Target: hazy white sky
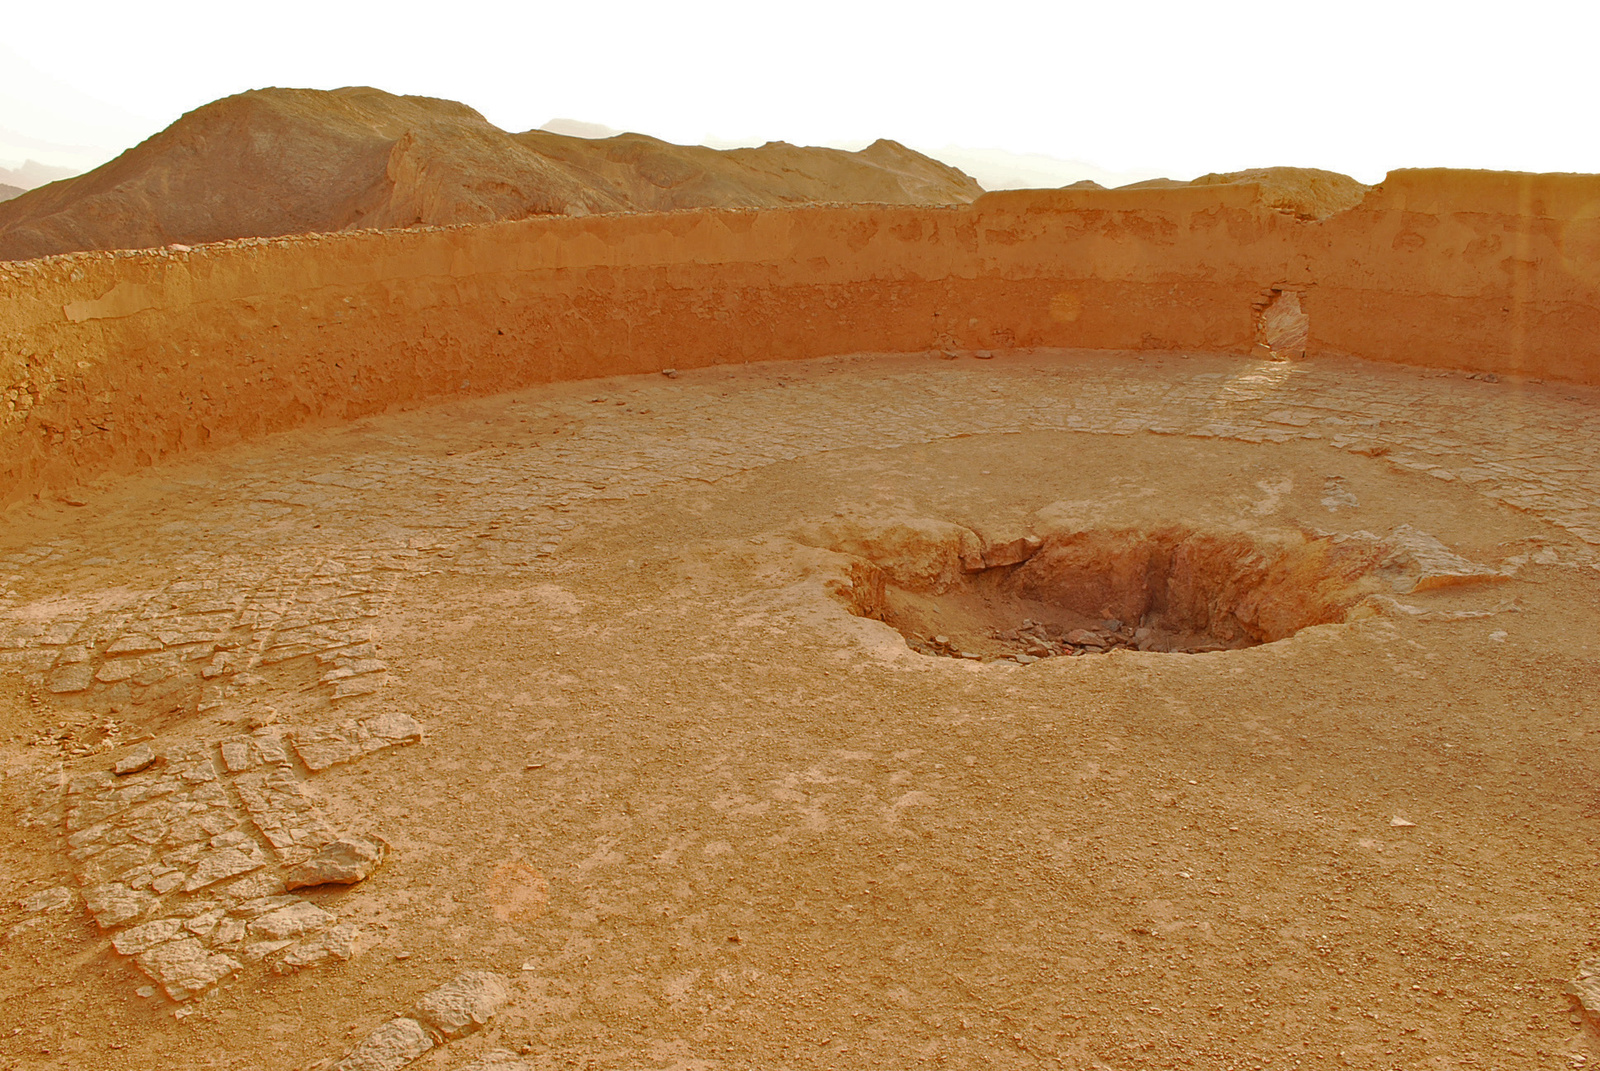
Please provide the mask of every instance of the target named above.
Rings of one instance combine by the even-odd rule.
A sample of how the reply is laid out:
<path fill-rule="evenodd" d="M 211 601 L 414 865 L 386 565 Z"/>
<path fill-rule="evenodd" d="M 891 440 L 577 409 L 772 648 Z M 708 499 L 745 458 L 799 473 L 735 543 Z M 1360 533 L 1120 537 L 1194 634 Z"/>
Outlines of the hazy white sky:
<path fill-rule="evenodd" d="M 528 129 L 559 115 L 652 134 L 671 140 L 858 145 L 884 135 L 927 151 L 955 145 L 1083 161 L 1114 171 L 1177 176 L 1274 164 L 1325 167 L 1375 182 L 1390 167 L 1440 166 L 1600 172 L 1598 125 L 1600 4 L 1528 0 L 1512 3 L 1349 0 L 1332 4 L 1149 0 L 1039 3 L 730 2 L 484 3 L 199 2 L 82 0 L 8 5 L 0 48 L 0 164 L 25 157 L 90 167 L 204 102 L 251 87 L 367 85 L 464 101 L 506 129 Z"/>

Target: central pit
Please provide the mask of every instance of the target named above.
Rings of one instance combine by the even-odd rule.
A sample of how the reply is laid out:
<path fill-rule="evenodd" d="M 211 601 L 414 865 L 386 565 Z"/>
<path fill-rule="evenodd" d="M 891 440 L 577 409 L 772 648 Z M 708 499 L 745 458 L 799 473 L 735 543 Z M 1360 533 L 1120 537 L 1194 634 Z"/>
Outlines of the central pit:
<path fill-rule="evenodd" d="M 853 613 L 889 623 L 918 653 L 985 661 L 1005 659 L 1026 664 L 1050 657 L 1106 653 L 1115 649 L 1194 654 L 1245 648 L 1284 639 L 1306 627 L 1343 621 L 1353 606 L 1380 587 L 1376 575 L 1385 549 L 1374 540 L 1311 536 L 1295 530 L 1224 533 L 1176 525 L 1151 529 L 1067 531 L 1017 537 L 979 551 L 935 542 L 924 552 L 961 561 L 960 571 L 909 566 L 900 547 L 857 545 L 863 559 L 853 566 L 847 596 Z"/>

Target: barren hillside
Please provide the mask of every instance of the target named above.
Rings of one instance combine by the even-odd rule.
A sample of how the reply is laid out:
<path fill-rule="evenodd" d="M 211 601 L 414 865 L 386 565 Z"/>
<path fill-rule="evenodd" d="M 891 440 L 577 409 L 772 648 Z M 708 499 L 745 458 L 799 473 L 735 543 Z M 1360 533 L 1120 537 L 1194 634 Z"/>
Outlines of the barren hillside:
<path fill-rule="evenodd" d="M 1285 167 L 1269 167 L 1222 174 L 1208 174 L 1195 179 L 1190 185 L 1202 186 L 1241 183 L 1250 183 L 1262 186 L 1265 202 L 1268 206 L 1292 212 L 1303 219 L 1322 219 L 1351 208 L 1360 203 L 1370 188 L 1349 176 L 1320 169 Z"/>
<path fill-rule="evenodd" d="M 967 203 L 983 191 L 964 173 L 884 139 L 859 152 L 771 143 L 757 148 L 722 151 L 631 134 L 593 141 L 541 131 L 508 134 L 463 104 L 357 87 L 329 91 L 266 88 L 219 100 L 185 115 L 170 127 L 95 171 L 17 196 L 0 207 L 0 259 L 19 259 L 85 249 L 137 248 L 279 234 L 482 222 L 545 215 L 723 206 L 774 206 L 806 202 Z"/>
<path fill-rule="evenodd" d="M 1323 219 L 1356 206 L 1371 188 L 1349 176 L 1320 169 L 1288 167 L 1267 167 L 1228 173 L 1206 174 L 1188 182 L 1166 178 L 1155 178 L 1128 184 L 1122 189 L 1172 189 L 1190 186 L 1211 186 L 1245 184 L 1261 187 L 1264 205 L 1291 213 L 1305 220 Z"/>

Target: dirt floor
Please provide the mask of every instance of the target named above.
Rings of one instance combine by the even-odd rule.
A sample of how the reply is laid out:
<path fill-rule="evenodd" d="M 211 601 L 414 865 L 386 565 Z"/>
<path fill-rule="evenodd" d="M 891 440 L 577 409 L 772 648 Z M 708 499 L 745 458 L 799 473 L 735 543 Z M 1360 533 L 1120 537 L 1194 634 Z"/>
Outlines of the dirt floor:
<path fill-rule="evenodd" d="M 283 435 L 12 511 L 0 520 L 0 1004 L 0 1068 L 325 1068 L 436 985 L 472 969 L 499 972 L 511 995 L 483 1030 L 421 1055 L 415 1069 L 1060 1068 L 1582 1068 L 1600 1049 L 1562 988 L 1600 948 L 1595 846 L 1600 827 L 1600 391 L 1372 366 L 1047 352 L 961 360 L 868 356 L 564 385 Z M 931 628 L 964 577 L 958 550 L 1070 531 L 1141 533 L 1176 527 L 1257 540 L 1398 541 L 1422 531 L 1458 557 L 1373 573 L 1341 623 L 1309 625 L 1276 642 L 1198 653 L 1072 647 L 1020 665 L 1001 642 L 975 659 L 915 652 L 891 625 L 851 612 L 852 570 L 885 569 Z M 345 946 L 268 942 L 254 925 L 288 864 L 337 832 L 382 837 L 393 850 L 362 883 L 297 891 L 343 927 Z M 220 977 L 162 982 L 110 940 L 165 918 Z M 110 769 L 142 746 L 159 761 L 122 777 Z"/>

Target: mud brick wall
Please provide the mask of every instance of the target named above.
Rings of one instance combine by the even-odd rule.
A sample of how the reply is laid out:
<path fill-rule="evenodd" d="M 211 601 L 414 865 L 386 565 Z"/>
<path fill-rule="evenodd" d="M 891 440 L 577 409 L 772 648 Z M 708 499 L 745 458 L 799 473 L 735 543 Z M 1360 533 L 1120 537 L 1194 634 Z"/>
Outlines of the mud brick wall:
<path fill-rule="evenodd" d="M 1005 192 L 954 208 L 849 206 L 559 218 L 477 226 L 227 242 L 185 250 L 76 254 L 0 266 L 0 506 L 180 453 L 310 423 L 344 420 L 455 394 L 486 394 L 552 381 L 759 360 L 799 359 L 841 353 L 1025 348 L 1156 349 L 1259 354 L 1262 308 L 1275 294 L 1292 293 L 1309 319 L 1304 350 L 1600 383 L 1600 177 L 1399 171 L 1352 211 L 1315 223 L 1263 207 L 1256 187 Z"/>
<path fill-rule="evenodd" d="M 1306 229 L 1301 245 L 1313 283 L 1304 302 L 1311 324 L 1310 354 L 1333 352 L 1386 361 L 1600 384 L 1600 176 L 1412 169 L 1393 173 L 1354 209 Z"/>

